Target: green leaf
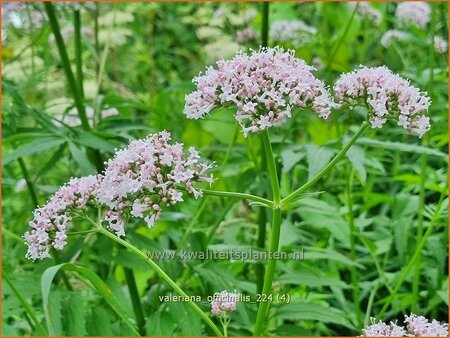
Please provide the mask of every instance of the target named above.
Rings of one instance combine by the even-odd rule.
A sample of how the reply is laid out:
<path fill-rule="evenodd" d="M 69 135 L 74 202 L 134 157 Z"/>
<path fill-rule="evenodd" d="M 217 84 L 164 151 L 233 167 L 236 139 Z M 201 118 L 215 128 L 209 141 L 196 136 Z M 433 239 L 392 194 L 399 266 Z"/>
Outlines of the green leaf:
<path fill-rule="evenodd" d="M 152 314 L 148 319 L 146 325 L 146 331 L 147 335 L 152 336 L 172 336 L 175 329 L 178 318 L 174 321 L 175 318 L 167 312 L 160 312 L 161 310 Z"/>
<path fill-rule="evenodd" d="M 79 137 L 77 137 L 74 141 L 80 145 L 103 151 L 112 153 L 115 149 L 115 146 L 111 143 L 103 138 L 95 135 L 93 133 L 82 131 L 79 132 Z"/>
<path fill-rule="evenodd" d="M 34 154 L 43 152 L 50 149 L 57 147 L 66 142 L 65 140 L 61 139 L 56 139 L 52 137 L 45 138 L 41 138 L 18 148 L 14 150 L 3 158 L 3 166 L 9 163 L 22 157 L 27 156 Z"/>
<path fill-rule="evenodd" d="M 313 303 L 299 302 L 287 304 L 281 305 L 276 311 L 276 318 L 279 319 L 300 321 L 309 320 L 341 325 L 350 328 L 354 328 L 354 327 L 345 316 L 343 312 L 335 308 Z"/>
<path fill-rule="evenodd" d="M 52 282 L 56 274 L 61 270 L 67 270 L 77 272 L 83 278 L 91 283 L 95 290 L 99 293 L 112 309 L 132 331 L 132 332 L 138 336 L 139 334 L 130 321 L 124 313 L 114 295 L 109 288 L 100 278 L 97 274 L 83 267 L 70 263 L 63 263 L 49 268 L 44 272 L 41 278 L 41 289 L 43 300 L 44 312 L 50 336 L 51 335 L 57 335 L 54 326 L 54 320 L 51 314 L 49 303 L 51 287 Z"/>
<path fill-rule="evenodd" d="M 86 154 L 73 143 L 69 143 L 69 149 L 71 154 L 73 158 L 77 163 L 81 171 L 82 175 L 86 176 L 95 173 L 96 171 L 93 165 L 91 164 L 87 158 Z"/>
<path fill-rule="evenodd" d="M 367 175 L 364 164 L 365 162 L 365 157 L 364 150 L 360 147 L 354 145 L 347 151 L 346 155 L 347 157 L 350 161 L 353 167 L 359 175 L 360 178 L 362 182 L 366 182 Z"/>
<path fill-rule="evenodd" d="M 283 172 L 285 173 L 290 171 L 294 166 L 304 158 L 306 154 L 303 152 L 295 152 L 291 150 L 288 149 L 281 152 L 281 157 L 283 165 L 282 173 Z"/>
<path fill-rule="evenodd" d="M 64 305 L 65 314 L 64 318 L 66 322 L 67 326 L 67 336 L 83 336 L 87 334 L 86 327 L 86 317 L 85 319 L 86 311 L 86 304 L 84 299 L 79 295 L 72 293 L 67 300 Z"/>
<path fill-rule="evenodd" d="M 89 336 L 115 336 L 114 332 L 112 328 L 111 322 L 113 319 L 107 310 L 101 307 L 97 307 L 91 311 L 87 317 L 88 321 L 87 327 Z"/>
<path fill-rule="evenodd" d="M 310 181 L 321 169 L 325 167 L 333 155 L 335 153 L 331 150 L 323 147 L 319 147 L 314 144 L 307 144 L 307 157 L 309 166 L 308 167 L 308 181 Z"/>
<path fill-rule="evenodd" d="M 438 150 L 419 145 L 409 144 L 404 143 L 387 141 L 383 141 L 367 138 L 359 138 L 356 143 L 359 144 L 371 146 L 379 148 L 382 148 L 386 150 L 396 150 L 404 152 L 411 152 L 419 154 L 426 154 L 441 157 L 447 159 L 448 155 Z"/>

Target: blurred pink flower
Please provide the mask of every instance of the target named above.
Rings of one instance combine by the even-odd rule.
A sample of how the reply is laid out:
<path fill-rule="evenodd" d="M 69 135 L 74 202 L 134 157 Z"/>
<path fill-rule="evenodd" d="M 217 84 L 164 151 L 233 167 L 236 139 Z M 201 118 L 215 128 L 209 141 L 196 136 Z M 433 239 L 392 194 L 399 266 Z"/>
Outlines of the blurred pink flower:
<path fill-rule="evenodd" d="M 431 17 L 431 9 L 429 5 L 425 2 L 401 2 L 397 5 L 396 14 L 397 19 L 400 23 L 413 25 L 422 28 L 426 27 Z"/>

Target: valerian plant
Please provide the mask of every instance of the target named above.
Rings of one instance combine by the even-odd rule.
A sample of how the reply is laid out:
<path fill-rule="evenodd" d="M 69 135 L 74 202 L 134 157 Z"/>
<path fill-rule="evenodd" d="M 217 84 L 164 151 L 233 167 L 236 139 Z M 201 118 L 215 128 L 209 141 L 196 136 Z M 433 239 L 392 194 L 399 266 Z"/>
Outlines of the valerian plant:
<path fill-rule="evenodd" d="M 185 292 L 161 267 L 140 249 L 124 240 L 127 224 L 132 218 L 141 219 L 150 227 L 157 226 L 161 214 L 168 208 L 190 197 L 199 198 L 209 195 L 251 200 L 254 206 L 268 208 L 272 211 L 270 242 L 267 249 L 271 252 L 278 252 L 283 213 L 319 180 L 327 174 L 369 127 L 379 128 L 387 123 L 400 126 L 421 137 L 430 129 L 430 120 L 426 113 L 431 103 L 427 94 L 412 86 L 409 82 L 385 67 L 368 68 L 362 67 L 340 76 L 335 83 L 332 90 L 314 75 L 314 68 L 295 56 L 294 52 L 278 48 L 262 48 L 249 54 L 240 51 L 233 59 L 217 61 L 217 68 L 211 67 L 194 79 L 197 89 L 186 97 L 185 113 L 188 118 L 197 119 L 205 118 L 217 108 L 226 107 L 232 112 L 245 137 L 260 137 L 271 184 L 271 199 L 242 192 L 206 189 L 214 180 L 209 171 L 215 164 L 200 159 L 200 153 L 194 148 L 185 149 L 183 144 L 172 141 L 170 132 L 164 131 L 149 135 L 146 139 L 132 141 L 129 146 L 116 152 L 101 174 L 74 179 L 60 188 L 44 206 L 36 209 L 33 220 L 29 223 L 31 230 L 24 235 L 28 248 L 27 257 L 31 259 L 41 259 L 49 257 L 51 248 L 62 250 L 67 242 L 67 234 L 74 220 L 84 220 L 93 226 L 93 230 L 104 235 L 145 259 L 166 282 L 181 296 L 187 296 Z M 283 196 L 280 190 L 280 180 L 269 134 L 270 129 L 277 127 L 282 128 L 286 121 L 295 114 L 306 114 L 310 109 L 325 120 L 332 114 L 351 114 L 355 106 L 362 106 L 367 112 L 366 118 L 362 120 L 360 128 L 333 158 L 313 177 L 303 185 L 294 189 Z M 195 302 L 189 301 L 190 305 L 204 320 L 217 335 L 226 335 L 230 319 L 228 313 L 236 310 L 238 294 L 221 291 L 211 303 L 213 314 L 221 320 L 222 331 L 215 323 Z M 265 333 L 264 328 L 269 312 L 270 302 L 260 302 L 258 308 L 253 334 L 259 336 Z M 262 294 L 271 295 L 277 260 L 270 258 L 265 268 Z M 366 329 L 365 334 L 381 331 L 373 327 Z M 97 217 L 91 217 L 93 209 Z"/>

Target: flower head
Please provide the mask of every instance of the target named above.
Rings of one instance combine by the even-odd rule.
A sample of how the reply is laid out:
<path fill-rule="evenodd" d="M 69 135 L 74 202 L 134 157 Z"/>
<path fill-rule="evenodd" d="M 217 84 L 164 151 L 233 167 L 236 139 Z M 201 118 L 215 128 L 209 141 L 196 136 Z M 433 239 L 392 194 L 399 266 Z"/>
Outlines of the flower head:
<path fill-rule="evenodd" d="M 240 30 L 236 32 L 236 40 L 239 44 L 243 44 L 250 41 L 254 40 L 258 37 L 258 33 L 251 28 L 252 27 L 247 27 L 247 28 Z"/>
<path fill-rule="evenodd" d="M 223 314 L 235 311 L 239 300 L 239 294 L 235 292 L 230 292 L 223 290 L 225 291 L 217 292 L 215 293 L 211 302 L 211 310 L 214 315 L 219 316 Z"/>
<path fill-rule="evenodd" d="M 132 141 L 128 147 L 118 151 L 113 159 L 109 160 L 99 189 L 98 198 L 100 202 L 106 204 L 110 209 L 107 214 L 106 219 L 110 228 L 120 236 L 125 234 L 123 229 L 124 219 L 130 216 L 144 219 L 149 227 L 153 226 L 160 216 L 162 205 L 168 206 L 173 205 L 183 200 L 182 188 L 197 198 L 203 193 L 194 186 L 199 182 L 207 182 L 212 183 L 212 178 L 205 173 L 212 165 L 200 161 L 199 153 L 193 147 L 189 148 L 189 155 L 184 154 L 183 144 L 179 143 L 170 144 L 171 134 L 164 131 L 149 136 L 145 139 Z"/>
<path fill-rule="evenodd" d="M 429 5 L 425 2 L 402 2 L 398 4 L 396 11 L 396 16 L 398 20 L 402 23 L 416 26 L 422 28 L 426 27 L 426 26 L 430 20 L 431 14 L 431 9 Z"/>
<path fill-rule="evenodd" d="M 399 326 L 392 322 L 388 325 L 380 320 L 377 324 L 375 318 L 371 318 L 371 325 L 362 330 L 364 335 L 368 337 L 373 336 L 404 336 L 406 333 L 403 327 Z"/>
<path fill-rule="evenodd" d="M 348 6 L 350 6 L 353 10 L 357 5 L 357 12 L 361 17 L 366 18 L 371 21 L 377 25 L 381 23 L 382 19 L 382 15 L 380 11 L 371 6 L 369 2 L 348 2 Z"/>
<path fill-rule="evenodd" d="M 447 52 L 448 48 L 448 43 L 446 40 L 439 36 L 435 36 L 434 39 L 434 47 L 435 51 L 439 54 L 443 54 Z"/>
<path fill-rule="evenodd" d="M 424 316 L 418 316 L 414 314 L 410 314 L 410 316 L 405 315 L 405 321 L 407 329 L 412 335 L 417 336 L 448 336 L 448 324 L 444 323 L 442 324 L 435 320 L 432 320 L 430 323 Z"/>
<path fill-rule="evenodd" d="M 311 38 L 311 36 L 317 34 L 317 29 L 314 27 L 308 25 L 300 20 L 295 20 L 289 21 L 283 20 L 279 20 L 274 22 L 271 26 L 270 35 L 274 41 L 281 42 L 291 42 L 296 48 L 308 43 Z"/>
<path fill-rule="evenodd" d="M 101 179 L 101 176 L 89 176 L 81 178 L 73 178 L 65 185 L 60 188 L 52 197 L 45 206 L 38 208 L 34 211 L 34 219 L 28 223 L 32 230 L 24 234 L 25 241 L 28 246 L 26 257 L 32 259 L 41 259 L 49 256 L 49 251 L 51 247 L 60 250 L 66 245 L 67 230 L 70 225 L 73 215 L 79 211 L 85 209 L 88 203 L 93 200 L 97 194 Z"/>
<path fill-rule="evenodd" d="M 362 330 L 365 336 L 426 336 L 430 337 L 443 336 L 448 336 L 448 323 L 441 323 L 435 320 L 429 322 L 425 317 L 412 314 L 409 316 L 405 316 L 405 321 L 406 327 L 399 326 L 395 323 L 391 322 L 389 325 L 381 321 L 376 324 L 375 318 L 371 318 L 371 325 Z"/>
<path fill-rule="evenodd" d="M 405 39 L 407 35 L 406 33 L 398 30 L 387 30 L 383 35 L 380 42 L 382 46 L 386 48 L 390 46 L 394 41 L 401 41 Z"/>
<path fill-rule="evenodd" d="M 237 107 L 236 119 L 240 124 L 245 136 L 250 132 L 257 132 L 283 123 L 286 118 L 291 116 L 291 109 L 295 107 L 310 107 L 318 113 L 320 117 L 327 118 L 335 105 L 325 85 L 312 74 L 313 68 L 309 66 L 302 60 L 294 57 L 294 51 L 285 51 L 280 48 L 262 48 L 258 51 L 254 51 L 249 55 L 240 52 L 231 60 L 221 60 L 217 62 L 217 69 L 211 67 L 207 68 L 206 72 L 193 80 L 197 85 L 197 90 L 186 96 L 186 103 L 184 111 L 188 118 L 201 119 L 219 105 Z"/>
<path fill-rule="evenodd" d="M 379 67 L 371 68 L 363 67 L 348 73 L 342 74 L 334 86 L 335 96 L 343 103 L 348 103 L 352 104 L 362 100 L 367 106 L 371 113 L 370 120 L 373 128 L 380 128 L 386 121 L 388 117 L 397 116 L 399 125 L 410 131 L 417 133 L 420 137 L 430 129 L 429 118 L 421 114 L 427 111 L 431 101 L 429 97 L 418 89 L 410 85 L 408 81 L 393 73 L 386 67 Z"/>

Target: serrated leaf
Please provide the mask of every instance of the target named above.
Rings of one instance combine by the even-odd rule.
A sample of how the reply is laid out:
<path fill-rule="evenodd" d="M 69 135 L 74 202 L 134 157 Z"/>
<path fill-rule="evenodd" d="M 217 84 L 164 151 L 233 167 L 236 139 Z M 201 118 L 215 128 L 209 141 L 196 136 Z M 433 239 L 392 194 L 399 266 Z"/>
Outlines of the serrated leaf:
<path fill-rule="evenodd" d="M 49 268 L 44 272 L 41 278 L 41 291 L 43 299 L 44 312 L 50 336 L 51 335 L 56 335 L 53 318 L 51 312 L 49 303 L 51 286 L 54 278 L 58 271 L 63 270 L 73 271 L 76 272 L 85 279 L 90 282 L 95 289 L 103 298 L 117 315 L 121 318 L 125 325 L 127 325 L 134 334 L 139 335 L 139 334 L 125 314 L 114 295 L 105 283 L 100 278 L 97 274 L 83 267 L 70 263 L 63 263 Z"/>

